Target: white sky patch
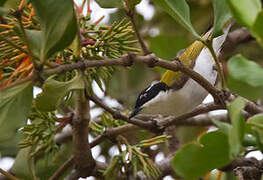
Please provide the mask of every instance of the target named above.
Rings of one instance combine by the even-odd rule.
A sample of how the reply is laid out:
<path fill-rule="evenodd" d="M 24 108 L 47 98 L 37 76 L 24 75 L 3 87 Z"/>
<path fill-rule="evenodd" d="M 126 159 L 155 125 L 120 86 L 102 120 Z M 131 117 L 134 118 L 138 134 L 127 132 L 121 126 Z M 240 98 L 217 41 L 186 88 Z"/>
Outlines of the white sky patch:
<path fill-rule="evenodd" d="M 92 109 L 90 112 L 91 119 L 92 119 L 102 114 L 103 110 L 100 108 L 94 108 L 96 109 Z"/>
<path fill-rule="evenodd" d="M 113 146 L 109 149 L 109 153 L 111 157 L 113 157 L 119 154 L 117 146 L 115 146 L 117 145 Z"/>
<path fill-rule="evenodd" d="M 165 159 L 164 153 L 163 152 L 159 152 L 155 157 L 155 162 L 158 162 L 164 159 Z"/>
<path fill-rule="evenodd" d="M 77 180 L 95 180 L 95 178 L 93 177 L 90 177 L 86 178 L 80 178 Z"/>
<path fill-rule="evenodd" d="M 91 151 L 93 158 L 96 159 L 99 157 L 101 151 L 101 147 L 100 146 L 96 146 L 92 148 Z"/>
<path fill-rule="evenodd" d="M 35 99 L 37 95 L 42 92 L 42 89 L 38 87 L 34 86 L 33 91 L 33 96 Z"/>
<path fill-rule="evenodd" d="M 154 145 L 149 147 L 151 148 L 149 149 L 153 150 L 157 150 L 158 146 L 156 145 Z"/>
<path fill-rule="evenodd" d="M 142 0 L 141 3 L 136 6 L 136 8 L 137 12 L 144 16 L 145 21 L 146 20 L 150 20 L 153 17 L 154 13 L 154 8 L 153 6 L 149 4 L 149 0 Z"/>
<path fill-rule="evenodd" d="M 100 98 L 103 98 L 104 97 L 104 93 L 100 88 L 94 80 L 92 83 L 93 92 Z M 104 91 L 105 87 L 103 83 L 102 82 L 103 86 L 102 88 L 103 88 Z"/>
<path fill-rule="evenodd" d="M 99 23 L 102 24 L 107 24 L 107 21 L 108 23 L 110 16 L 108 15 L 117 11 L 117 8 L 110 8 L 104 9 L 106 8 L 102 8 L 93 0 L 91 0 L 91 2 L 90 6 L 92 11 L 91 16 L 91 22 L 95 22 L 99 19 L 104 15 L 105 16 L 103 20 Z M 74 1 L 76 2 L 79 7 L 83 1 L 84 0 L 78 0 Z M 87 5 L 85 5 L 83 11 L 84 14 L 86 14 L 87 10 Z"/>
<path fill-rule="evenodd" d="M 149 35 L 152 37 L 155 37 L 159 35 L 160 34 L 160 30 L 159 29 L 154 27 L 155 28 L 151 28 L 149 31 Z"/>
<path fill-rule="evenodd" d="M 175 179 L 171 177 L 173 176 L 166 176 L 162 179 L 165 180 L 173 180 Z"/>
<path fill-rule="evenodd" d="M 10 157 L 5 157 L 1 159 L 0 160 L 0 168 L 4 169 L 2 170 L 8 171 L 12 166 L 14 162 L 14 159 Z"/>
<path fill-rule="evenodd" d="M 102 155 L 99 156 L 95 159 L 100 162 L 106 162 L 106 158 Z"/>

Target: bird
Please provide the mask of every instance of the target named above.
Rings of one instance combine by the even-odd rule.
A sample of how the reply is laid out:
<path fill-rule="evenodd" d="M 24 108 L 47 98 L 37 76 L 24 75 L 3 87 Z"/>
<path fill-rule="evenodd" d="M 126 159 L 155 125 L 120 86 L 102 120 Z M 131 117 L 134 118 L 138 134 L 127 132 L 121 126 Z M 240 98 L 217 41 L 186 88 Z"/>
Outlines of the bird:
<path fill-rule="evenodd" d="M 162 77 L 160 81 L 155 81 L 153 82 L 139 94 L 134 107 L 129 116 L 130 119 L 134 117 L 139 114 L 151 115 L 174 116 L 178 116 L 190 111 L 202 103 L 205 98 L 209 93 L 200 85 L 198 83 L 181 72 L 176 72 L 169 70 L 167 70 Z M 196 40 L 181 53 L 175 58 L 175 60 L 190 68 L 201 75 L 212 84 L 215 85 L 217 80 L 217 71 L 215 67 L 215 62 L 208 48 L 200 41 Z M 212 44 L 216 56 L 219 56 L 222 46 L 226 39 L 228 33 L 230 29 L 232 23 L 230 21 L 223 29 L 223 34 L 213 39 Z M 213 33 L 213 29 L 211 29 L 201 37 L 205 41 L 210 39 Z"/>

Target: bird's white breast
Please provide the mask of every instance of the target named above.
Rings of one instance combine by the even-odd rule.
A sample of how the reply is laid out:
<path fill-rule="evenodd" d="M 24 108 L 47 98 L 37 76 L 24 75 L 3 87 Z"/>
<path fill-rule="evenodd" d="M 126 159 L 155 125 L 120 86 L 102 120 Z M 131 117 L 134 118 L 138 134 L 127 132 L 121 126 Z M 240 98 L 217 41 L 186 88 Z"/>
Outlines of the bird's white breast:
<path fill-rule="evenodd" d="M 190 78 L 186 83 L 181 89 L 177 90 L 162 91 L 154 98 L 150 101 L 144 104 L 141 113 L 146 114 L 161 114 L 165 116 L 176 115 L 176 116 L 190 111 L 197 106 L 202 103 L 205 98 L 208 94 L 206 90 L 196 82 Z M 204 48 L 196 60 L 193 70 L 197 72 L 207 79 L 211 84 L 215 84 L 217 77 L 217 72 L 214 68 L 215 63 L 210 52 L 207 48 Z M 214 39 L 213 47 L 217 56 L 218 56 L 222 45 L 225 40 L 226 36 L 227 35 L 223 35 Z"/>

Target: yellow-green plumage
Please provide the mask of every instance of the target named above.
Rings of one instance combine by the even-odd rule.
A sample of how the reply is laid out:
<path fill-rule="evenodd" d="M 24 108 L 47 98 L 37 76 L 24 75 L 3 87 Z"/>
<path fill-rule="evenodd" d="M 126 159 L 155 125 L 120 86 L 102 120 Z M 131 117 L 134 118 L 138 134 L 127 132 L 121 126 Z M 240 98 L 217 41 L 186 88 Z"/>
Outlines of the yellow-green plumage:
<path fill-rule="evenodd" d="M 187 67 L 191 67 L 191 66 L 198 56 L 204 47 L 204 45 L 200 40 L 199 42 L 198 40 L 193 43 L 178 57 L 181 63 Z M 167 84 L 168 86 L 172 86 L 175 83 L 179 83 L 182 77 L 182 72 L 176 72 L 169 70 L 167 70 L 163 76 L 161 80 L 161 82 L 163 82 Z M 203 40 L 205 40 L 208 38 L 206 33 L 206 35 L 204 35 Z"/>

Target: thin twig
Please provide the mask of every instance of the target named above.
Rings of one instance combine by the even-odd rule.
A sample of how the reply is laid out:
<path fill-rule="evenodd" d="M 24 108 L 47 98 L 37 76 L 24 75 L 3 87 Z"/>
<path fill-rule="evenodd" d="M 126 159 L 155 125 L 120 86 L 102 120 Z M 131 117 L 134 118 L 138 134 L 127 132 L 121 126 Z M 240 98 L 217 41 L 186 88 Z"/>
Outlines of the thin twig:
<path fill-rule="evenodd" d="M 132 124 L 136 125 L 145 129 L 147 129 L 153 131 L 153 132 L 158 131 L 158 129 L 153 123 L 139 120 L 135 118 L 131 119 L 128 118 L 128 116 L 124 115 L 117 111 L 116 111 L 107 105 L 95 95 L 92 96 L 88 96 L 88 98 L 96 104 L 103 108 L 104 109 L 111 114 L 112 114 L 113 118 L 118 119 L 120 119 Z"/>
<path fill-rule="evenodd" d="M 223 71 L 220 65 L 220 63 L 218 57 L 216 55 L 213 47 L 212 44 L 213 41 L 208 41 L 210 42 L 206 43 L 205 44 L 209 50 L 216 64 L 216 65 L 219 75 L 221 82 L 220 80 L 221 84 L 221 87 L 224 91 L 226 87 L 225 86 L 225 80 Z"/>
<path fill-rule="evenodd" d="M 170 117 L 166 118 L 159 122 L 157 122 L 157 125 L 161 127 L 167 127 L 171 125 L 180 124 L 180 123 L 183 124 L 186 122 L 183 122 L 189 118 L 193 117 L 197 115 L 209 112 L 215 110 L 224 109 L 226 108 L 222 105 L 213 103 L 209 103 L 207 104 L 202 104 L 196 107 L 196 108 L 189 112 L 178 116 L 176 117 Z"/>
<path fill-rule="evenodd" d="M 20 180 L 8 172 L 3 170 L 4 169 L 0 168 L 0 173 L 3 174 L 3 175 L 11 180 Z"/>
<path fill-rule="evenodd" d="M 50 180 L 56 180 L 60 178 L 58 177 L 60 177 L 64 174 L 67 169 L 68 169 L 73 165 L 74 161 L 74 156 L 72 156 L 74 155 L 70 156 L 70 158 L 63 163 L 55 172 L 49 179 Z"/>
<path fill-rule="evenodd" d="M 151 52 L 147 47 L 142 38 L 140 34 L 137 26 L 135 20 L 134 15 L 127 15 L 129 16 L 132 23 L 132 25 L 138 40 L 141 47 L 144 53 L 144 55 L 152 54 L 151 53 Z"/>
<path fill-rule="evenodd" d="M 135 21 L 135 15 L 134 11 L 135 11 L 134 7 L 129 6 L 129 4 L 133 4 L 132 3 L 128 1 L 130 0 L 124 0 L 125 4 L 125 8 L 124 8 L 126 12 L 126 14 L 130 19 L 137 38 L 142 49 L 145 56 L 146 55 L 151 54 L 151 52 L 147 47 L 142 37 L 141 36 L 138 28 Z"/>

